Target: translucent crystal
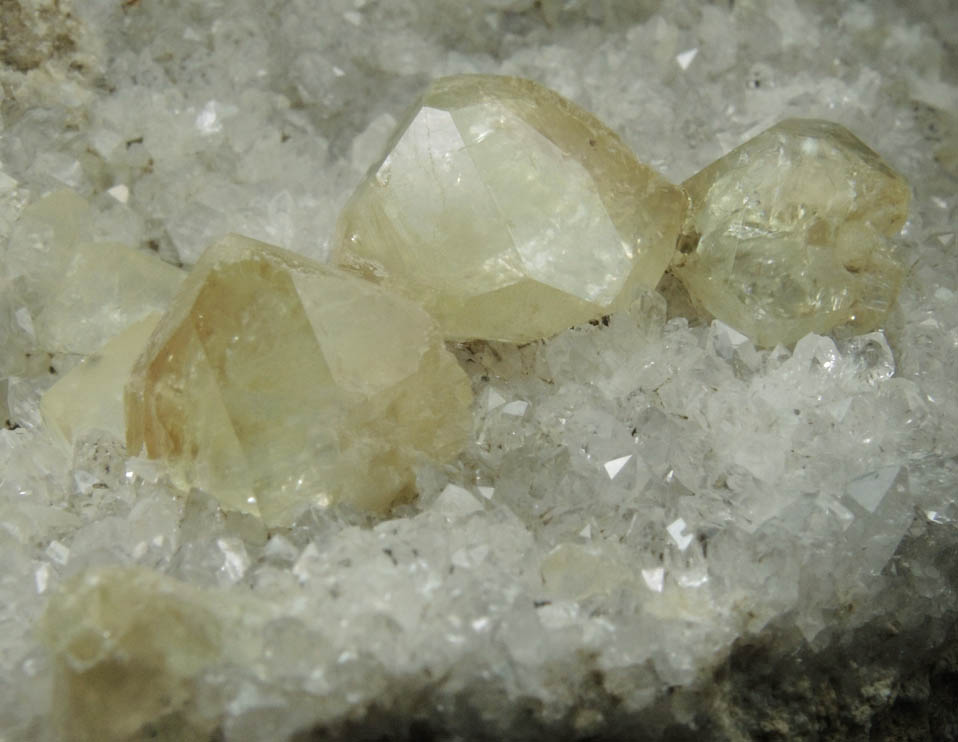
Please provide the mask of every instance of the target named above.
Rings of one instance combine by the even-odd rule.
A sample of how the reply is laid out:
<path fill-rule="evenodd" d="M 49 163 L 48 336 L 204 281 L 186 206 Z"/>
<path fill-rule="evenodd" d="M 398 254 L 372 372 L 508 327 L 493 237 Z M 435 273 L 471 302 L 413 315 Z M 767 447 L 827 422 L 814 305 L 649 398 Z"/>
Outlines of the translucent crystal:
<path fill-rule="evenodd" d="M 160 313 L 153 313 L 132 325 L 112 339 L 100 350 L 89 355 L 69 372 L 44 394 L 41 405 L 46 422 L 68 442 L 72 443 L 78 434 L 85 430 L 106 431 L 121 440 L 125 437 L 123 386 L 135 362 L 161 317 Z"/>
<path fill-rule="evenodd" d="M 465 75 L 439 79 L 428 88 L 411 116 L 393 138 L 388 153 L 371 170 L 341 214 L 338 230 L 336 260 L 421 302 L 452 339 L 481 338 L 519 342 L 547 336 L 629 304 L 637 287 L 655 287 L 670 260 L 687 205 L 686 196 L 652 169 L 638 162 L 619 137 L 588 113 L 535 82 L 508 77 Z"/>
<path fill-rule="evenodd" d="M 910 198 L 908 184 L 875 153 L 839 124 L 818 120 L 792 119 L 779 123 L 708 166 L 683 184 L 691 196 L 692 206 L 684 237 L 672 266 L 692 296 L 712 314 L 762 346 L 793 342 L 811 331 L 820 334 L 848 321 L 860 332 L 879 326 L 897 297 L 904 271 L 886 240 L 904 225 Z"/>
<path fill-rule="evenodd" d="M 16 316 L 19 325 L 41 349 L 53 352 L 87 354 L 96 351 L 111 337 L 152 312 L 164 312 L 186 273 L 147 252 L 139 251 L 116 241 L 100 241 L 92 205 L 72 191 L 55 191 L 25 209 L 12 236 L 1 272 L 17 280 L 12 295 L 19 306 Z"/>
<path fill-rule="evenodd" d="M 163 312 L 185 277 L 184 272 L 152 255 L 136 251 L 119 243 L 84 243 L 76 246 L 65 276 L 46 299 L 43 310 L 37 318 L 37 332 L 46 348 L 62 352 L 89 353 L 95 351 L 104 340 L 150 312 Z"/>
<path fill-rule="evenodd" d="M 136 364 L 126 391 L 127 445 L 133 456 L 145 446 L 148 456 L 167 459 L 177 485 L 204 488 L 228 508 L 259 515 L 269 524 L 285 523 L 309 505 L 344 500 L 366 509 L 383 510 L 413 485 L 412 465 L 421 457 L 440 459 L 457 453 L 470 428 L 471 393 L 466 376 L 443 347 L 431 319 L 417 305 L 365 281 L 269 245 L 234 235 L 211 247 L 199 261 Z"/>
<path fill-rule="evenodd" d="M 194 693 L 195 675 L 227 654 L 236 662 L 243 637 L 249 638 L 242 625 L 256 609 L 235 600 L 224 603 L 221 596 L 189 586 L 145 569 L 119 567 L 84 573 L 71 580 L 50 602 L 41 623 L 41 633 L 56 663 L 53 708 L 66 738 L 94 741 L 127 739 L 148 722 L 185 709 Z M 195 738 L 184 718 L 183 738 Z"/>

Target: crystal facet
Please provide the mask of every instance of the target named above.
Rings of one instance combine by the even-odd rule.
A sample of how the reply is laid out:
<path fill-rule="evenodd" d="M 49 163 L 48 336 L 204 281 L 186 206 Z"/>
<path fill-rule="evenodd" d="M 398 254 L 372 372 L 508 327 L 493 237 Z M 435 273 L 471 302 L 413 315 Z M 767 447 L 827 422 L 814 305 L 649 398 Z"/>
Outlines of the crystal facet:
<path fill-rule="evenodd" d="M 439 79 L 428 88 L 410 118 L 396 133 L 385 157 L 373 167 L 342 213 L 338 228 L 336 260 L 419 301 L 439 322 L 448 338 L 481 338 L 520 342 L 547 336 L 627 305 L 637 287 L 654 288 L 669 263 L 687 206 L 687 196 L 652 169 L 638 162 L 619 137 L 588 113 L 535 82 L 509 77 L 466 75 Z"/>
<path fill-rule="evenodd" d="M 144 447 L 150 457 L 168 459 L 178 485 L 205 488 L 228 508 L 259 515 L 269 524 L 286 523 L 309 503 L 349 502 L 361 508 L 383 510 L 413 484 L 412 465 L 421 457 L 440 459 L 457 453 L 469 430 L 471 394 L 467 378 L 443 346 L 430 317 L 415 304 L 361 279 L 263 243 L 234 235 L 209 248 L 193 270 L 135 366 L 125 396 L 128 450 L 134 455 Z"/>
<path fill-rule="evenodd" d="M 73 443 L 79 434 L 86 430 L 106 431 L 120 441 L 125 437 L 124 409 L 122 385 L 161 317 L 160 313 L 153 313 L 134 323 L 110 340 L 98 351 L 89 355 L 44 394 L 41 405 L 46 422 L 69 443 Z"/>
<path fill-rule="evenodd" d="M 719 319 L 766 347 L 795 341 L 810 332 L 822 334 L 845 322 L 862 332 L 878 327 L 895 301 L 905 271 L 886 241 L 902 227 L 908 214 L 909 194 L 908 184 L 875 153 L 842 126 L 821 120 L 792 119 L 779 123 L 705 168 L 683 184 L 693 200 L 690 215 L 673 267 L 694 300 Z"/>

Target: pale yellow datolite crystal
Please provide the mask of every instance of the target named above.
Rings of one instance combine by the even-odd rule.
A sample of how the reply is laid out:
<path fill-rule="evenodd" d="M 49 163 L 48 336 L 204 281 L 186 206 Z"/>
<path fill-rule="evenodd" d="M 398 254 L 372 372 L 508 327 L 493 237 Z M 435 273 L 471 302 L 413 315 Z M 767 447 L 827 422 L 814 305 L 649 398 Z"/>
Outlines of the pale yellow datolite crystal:
<path fill-rule="evenodd" d="M 670 261 L 687 207 L 687 196 L 652 169 L 638 162 L 618 136 L 587 112 L 535 82 L 509 77 L 462 75 L 434 81 L 341 214 L 333 259 L 420 302 L 439 322 L 448 339 L 480 338 L 519 342 L 545 337 L 628 305 L 636 288 L 654 288 Z"/>
<path fill-rule="evenodd" d="M 206 739 L 216 722 L 195 713 L 196 678 L 202 671 L 228 661 L 240 664 L 255 658 L 262 633 L 264 604 L 236 595 L 227 596 L 191 586 L 142 567 L 108 567 L 75 575 L 52 597 L 40 623 L 40 633 L 51 655 L 54 671 L 52 712 L 62 737 L 77 742 L 111 742 L 141 738 Z M 166 735 L 140 731 L 147 723 L 159 723 Z"/>
<path fill-rule="evenodd" d="M 125 397 L 128 452 L 168 460 L 178 486 L 204 488 L 228 508 L 261 516 L 269 524 L 285 524 L 310 503 L 348 502 L 365 509 L 382 511 L 412 487 L 414 463 L 422 457 L 441 459 L 457 454 L 471 427 L 471 391 L 466 376 L 445 348 L 431 318 L 416 304 L 344 272 L 263 243 L 233 235 L 208 249 L 193 269 L 133 369 Z"/>
<path fill-rule="evenodd" d="M 88 355 L 43 395 L 41 407 L 45 420 L 67 443 L 72 444 L 83 432 L 96 430 L 106 432 L 119 441 L 125 438 L 123 385 L 161 317 L 160 313 L 153 313 L 132 324 L 110 340 L 97 351 Z"/>
<path fill-rule="evenodd" d="M 710 313 L 765 347 L 794 342 L 808 333 L 825 333 L 846 322 L 862 333 L 879 326 L 896 299 L 904 271 L 886 240 L 903 226 L 907 216 L 910 193 L 907 183 L 868 147 L 840 125 L 826 121 L 795 119 L 779 123 L 705 168 L 683 184 L 692 198 L 692 210 L 673 267 L 693 298 Z"/>

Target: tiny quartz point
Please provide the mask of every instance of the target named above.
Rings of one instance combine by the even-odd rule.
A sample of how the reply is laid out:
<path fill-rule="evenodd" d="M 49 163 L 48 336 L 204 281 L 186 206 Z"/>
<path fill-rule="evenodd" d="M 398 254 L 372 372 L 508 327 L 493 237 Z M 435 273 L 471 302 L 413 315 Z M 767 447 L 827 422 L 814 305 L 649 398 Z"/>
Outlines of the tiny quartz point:
<path fill-rule="evenodd" d="M 260 516 L 269 525 L 288 525 L 305 507 L 342 501 L 367 510 L 382 511 L 413 488 L 413 465 L 421 459 L 441 460 L 458 454 L 471 428 L 469 380 L 443 344 L 432 320 L 418 305 L 355 276 L 255 240 L 231 235 L 208 249 L 195 266 L 134 367 L 125 392 L 126 436 L 129 454 L 165 459 L 177 486 L 203 488 L 227 508 Z"/>
<path fill-rule="evenodd" d="M 344 209 L 339 220 L 334 260 L 421 303 L 438 321 L 447 338 L 523 342 L 546 337 L 629 305 L 638 289 L 655 287 L 671 259 L 688 204 L 686 195 L 651 168 L 639 162 L 621 139 L 593 116 L 557 94 L 527 79 L 482 75 L 461 75 L 435 80 L 395 134 L 383 159 L 373 166 Z"/>
<path fill-rule="evenodd" d="M 895 302 L 905 270 L 886 239 L 899 231 L 907 217 L 910 194 L 907 182 L 843 126 L 822 120 L 794 119 L 781 122 L 738 147 L 683 183 L 693 203 L 672 267 L 692 297 L 712 315 L 765 347 L 794 342 L 809 333 L 825 334 L 838 325 L 848 323 L 858 332 L 867 332 L 880 325 Z"/>

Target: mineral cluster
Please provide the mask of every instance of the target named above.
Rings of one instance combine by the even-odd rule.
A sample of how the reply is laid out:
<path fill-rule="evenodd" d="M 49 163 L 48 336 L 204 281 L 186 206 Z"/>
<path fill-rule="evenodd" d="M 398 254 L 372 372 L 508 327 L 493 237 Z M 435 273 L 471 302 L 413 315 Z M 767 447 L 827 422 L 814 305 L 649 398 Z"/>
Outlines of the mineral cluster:
<path fill-rule="evenodd" d="M 181 487 L 197 486 L 215 495 L 226 508 L 257 514 L 270 524 L 288 523 L 309 504 L 346 500 L 364 509 L 381 510 L 408 491 L 413 481 L 412 465 L 421 458 L 445 459 L 461 450 L 470 428 L 471 391 L 466 376 L 443 346 L 431 319 L 417 305 L 365 281 L 269 245 L 231 235 L 204 252 L 134 366 L 125 394 L 127 451 L 169 460 Z"/>
<path fill-rule="evenodd" d="M 341 213 L 336 240 L 335 260 L 418 301 L 437 319 L 447 337 L 457 339 L 479 338 L 520 342 L 546 337 L 628 305 L 638 288 L 654 288 L 670 261 L 687 206 L 686 195 L 649 167 L 639 163 L 618 136 L 587 112 L 533 81 L 500 76 L 465 75 L 439 79 L 430 86 Z"/>
<path fill-rule="evenodd" d="M 887 239 L 899 231 L 907 219 L 910 194 L 907 183 L 877 155 L 844 127 L 823 120 L 791 119 L 780 123 L 738 147 L 682 184 L 693 200 L 688 226 L 673 268 L 688 289 L 690 296 L 710 313 L 763 346 L 793 343 L 810 332 L 825 333 L 847 322 L 859 333 L 877 328 L 890 311 L 899 292 L 905 269 Z"/>

